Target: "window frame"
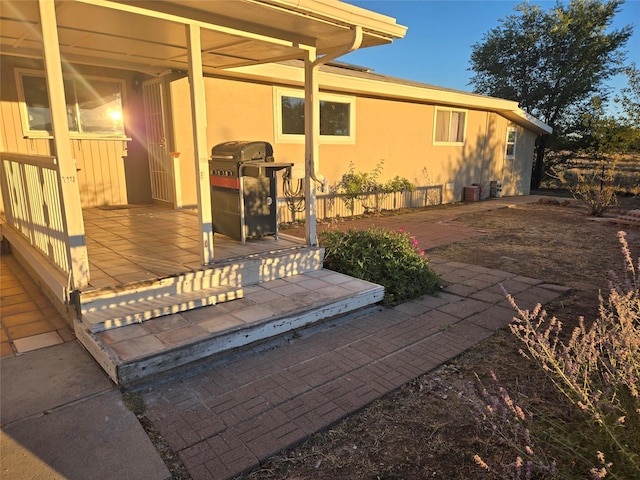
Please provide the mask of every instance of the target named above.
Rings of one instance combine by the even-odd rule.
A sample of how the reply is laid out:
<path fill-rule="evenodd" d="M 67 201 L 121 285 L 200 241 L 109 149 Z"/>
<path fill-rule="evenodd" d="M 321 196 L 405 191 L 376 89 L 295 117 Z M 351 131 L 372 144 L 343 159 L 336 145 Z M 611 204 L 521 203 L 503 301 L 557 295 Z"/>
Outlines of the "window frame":
<path fill-rule="evenodd" d="M 444 107 L 435 107 L 434 112 L 433 139 L 433 145 L 438 146 L 461 146 L 465 144 L 466 138 L 466 131 L 468 119 L 468 111 L 464 109 L 460 109 Z M 449 112 L 449 126 L 451 128 L 451 121 L 452 117 L 451 113 L 455 112 L 464 114 L 464 124 L 462 130 L 462 141 L 441 141 L 437 140 L 438 113 L 443 111 Z M 449 132 L 451 129 L 449 128 Z"/>
<path fill-rule="evenodd" d="M 516 127 L 510 126 L 506 128 L 505 147 L 505 159 L 511 160 L 515 159 L 516 155 L 516 149 L 518 138 L 518 131 Z M 508 154 L 509 146 L 512 145 L 513 149 L 511 155 Z M 513 133 L 514 137 L 512 142 L 509 141 L 510 133 Z"/>
<path fill-rule="evenodd" d="M 274 137 L 276 143 L 305 144 L 305 134 L 288 134 L 282 133 L 283 118 L 282 115 L 282 97 L 290 97 L 302 99 L 304 102 L 304 91 L 297 89 L 274 87 L 273 93 L 274 105 Z M 338 144 L 347 145 L 356 143 L 356 97 L 342 95 L 323 93 L 319 93 L 319 100 L 349 105 L 349 135 L 342 136 L 336 135 L 319 135 L 319 141 L 323 144 Z"/>
<path fill-rule="evenodd" d="M 126 133 L 126 117 L 125 113 L 126 97 L 126 81 L 122 79 L 97 76 L 64 73 L 62 79 L 76 81 L 80 78 L 88 80 L 91 85 L 91 81 L 115 84 L 119 86 L 120 92 L 120 99 L 122 114 L 122 133 L 113 133 L 81 132 L 69 130 L 69 137 L 74 140 L 89 139 L 118 140 L 131 140 Z M 53 139 L 53 132 L 46 130 L 32 130 L 30 127 L 28 108 L 24 88 L 23 77 L 38 77 L 44 79 L 46 84 L 46 75 L 44 71 L 32 69 L 15 69 L 15 76 L 23 136 L 24 138 L 45 139 Z M 50 111 L 50 101 L 48 91 L 46 92 L 48 102 Z M 76 119 L 80 124 L 79 119 L 76 107 Z"/>

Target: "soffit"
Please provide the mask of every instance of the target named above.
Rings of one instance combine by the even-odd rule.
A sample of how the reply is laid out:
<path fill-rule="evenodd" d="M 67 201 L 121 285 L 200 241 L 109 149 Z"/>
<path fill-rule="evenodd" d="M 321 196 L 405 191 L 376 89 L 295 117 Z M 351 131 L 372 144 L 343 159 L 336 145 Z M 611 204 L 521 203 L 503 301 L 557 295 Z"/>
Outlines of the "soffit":
<path fill-rule="evenodd" d="M 363 31 L 362 47 L 381 45 L 404 36 L 405 28 L 396 24 L 395 19 L 337 1 L 271 0 L 112 1 L 104 0 L 55 0 L 61 54 L 65 61 L 130 69 L 155 74 L 170 69 L 186 70 L 188 66 L 186 24 L 201 26 L 201 35 L 203 70 L 208 71 L 303 57 L 304 49 L 315 48 L 320 55 L 350 44 L 354 26 L 360 26 Z M 39 58 L 43 55 L 37 0 L 2 0 L 0 20 L 0 47 L 2 54 Z"/>

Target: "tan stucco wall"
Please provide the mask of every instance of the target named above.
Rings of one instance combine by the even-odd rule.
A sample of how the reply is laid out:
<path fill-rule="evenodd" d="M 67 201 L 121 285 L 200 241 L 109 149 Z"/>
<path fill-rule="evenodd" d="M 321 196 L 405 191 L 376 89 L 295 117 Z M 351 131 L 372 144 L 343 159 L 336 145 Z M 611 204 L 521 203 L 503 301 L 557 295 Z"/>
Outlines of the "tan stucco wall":
<path fill-rule="evenodd" d="M 384 181 L 398 175 L 420 186 L 441 185 L 444 203 L 462 200 L 464 186 L 480 182 L 488 192 L 490 180 L 502 181 L 504 195 L 529 194 L 530 167 L 536 135 L 518 126 L 517 158 L 508 161 L 504 159 L 506 129 L 513 124 L 498 114 L 468 109 L 465 145 L 442 146 L 433 144 L 435 105 L 415 102 L 358 96 L 355 103 L 355 144 L 340 145 L 320 143 L 320 172 L 327 177 L 330 184 L 337 182 L 352 161 L 357 171 L 371 171 L 383 160 L 384 164 L 380 180 Z M 150 202 L 149 173 L 146 155 L 139 89 L 133 88 L 134 74 L 112 70 L 84 67 L 79 70 L 89 75 L 122 78 L 127 81 L 127 132 L 134 142 L 87 140 L 73 140 L 72 150 L 77 163 L 83 207 Z M 304 160 L 304 143 L 276 143 L 274 129 L 275 116 L 274 109 L 275 87 L 270 83 L 209 77 L 205 79 L 205 94 L 207 106 L 207 148 L 231 140 L 264 140 L 273 144 L 276 160 L 302 164 Z M 5 152 L 49 154 L 51 141 L 44 139 L 27 139 L 23 137 L 13 68 L 43 69 L 40 62 L 3 56 L 1 63 L 3 90 L 0 100 L 0 114 L 3 122 L 1 144 Z M 171 83 L 170 98 L 173 118 L 175 151 L 180 152 L 180 179 L 181 205 L 187 207 L 196 205 L 196 187 L 188 79 L 182 78 Z"/>
<path fill-rule="evenodd" d="M 356 144 L 337 145 L 320 142 L 320 171 L 331 184 L 337 182 L 353 161 L 356 171 L 371 172 L 382 160 L 384 164 L 380 180 L 385 181 L 398 175 L 420 186 L 441 186 L 445 203 L 463 200 L 464 187 L 476 183 L 482 185 L 487 197 L 491 180 L 501 182 L 503 195 L 519 195 L 528 194 L 535 134 L 517 126 L 518 134 L 515 160 L 505 160 L 506 131 L 513 123 L 496 113 L 467 109 L 466 139 L 464 145 L 434 145 L 433 138 L 436 105 L 359 96 L 356 100 Z M 304 143 L 276 143 L 274 129 L 275 116 L 274 107 L 275 87 L 271 84 L 216 78 L 205 78 L 205 93 L 207 104 L 207 148 L 228 140 L 264 140 L 273 144 L 276 161 L 304 164 Z M 190 111 L 188 101 L 189 95 L 187 79 L 182 79 L 172 83 L 172 107 L 175 119 L 177 149 L 181 152 L 183 205 L 195 205 L 196 199 Z"/>
<path fill-rule="evenodd" d="M 232 140 L 263 140 L 273 144 L 273 116 L 272 87 L 268 85 L 219 79 L 207 78 L 205 82 L 205 90 L 207 121 L 207 141 L 208 149 L 220 143 Z M 181 156 L 181 177 L 183 206 L 196 205 L 195 165 L 192 132 L 192 124 L 189 100 L 189 85 L 186 78 L 171 83 L 172 110 L 175 121 L 175 142 L 177 150 Z"/>
<path fill-rule="evenodd" d="M 531 182 L 532 170 L 532 164 L 535 153 L 535 146 L 537 135 L 532 132 L 519 127 L 518 130 L 518 141 L 516 147 L 516 159 L 504 162 L 512 164 L 509 169 L 505 168 L 505 177 L 510 176 L 510 181 L 505 184 L 511 186 L 514 190 L 504 192 L 505 196 L 516 195 L 529 195 Z"/>

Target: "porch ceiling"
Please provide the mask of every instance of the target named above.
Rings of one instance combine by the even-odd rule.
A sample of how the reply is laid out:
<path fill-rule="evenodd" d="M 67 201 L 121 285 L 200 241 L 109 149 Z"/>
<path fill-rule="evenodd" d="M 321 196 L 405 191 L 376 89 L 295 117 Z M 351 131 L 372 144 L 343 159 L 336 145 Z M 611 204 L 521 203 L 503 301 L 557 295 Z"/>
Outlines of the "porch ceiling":
<path fill-rule="evenodd" d="M 201 26 L 202 59 L 204 72 L 302 57 L 305 48 L 315 47 L 319 56 L 348 44 L 352 41 L 352 28 L 362 26 L 363 36 L 362 48 L 384 44 L 404 36 L 406 28 L 397 24 L 394 19 L 335 0 L 190 0 L 146 1 L 108 0 L 55 0 L 61 54 L 65 62 L 107 66 L 157 74 L 169 69 L 186 70 L 188 66 L 186 24 Z M 42 58 L 42 45 L 37 0 L 3 0 L 0 15 L 0 50 L 2 54 L 36 58 Z"/>

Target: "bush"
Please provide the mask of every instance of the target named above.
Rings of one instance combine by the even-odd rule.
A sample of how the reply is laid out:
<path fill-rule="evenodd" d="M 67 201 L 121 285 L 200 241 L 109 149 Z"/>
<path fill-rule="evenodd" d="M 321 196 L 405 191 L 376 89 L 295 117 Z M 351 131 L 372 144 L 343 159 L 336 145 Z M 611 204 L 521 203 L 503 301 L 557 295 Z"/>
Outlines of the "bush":
<path fill-rule="evenodd" d="M 351 229 L 346 232 L 336 231 L 322 231 L 319 236 L 320 245 L 326 249 L 324 266 L 329 269 L 384 286 L 385 290 L 383 305 L 395 305 L 427 293 L 433 293 L 439 290 L 441 281 L 437 274 L 430 268 L 428 259 L 424 252 L 418 248 L 418 242 L 403 231 L 391 231 L 378 228 L 364 230 Z"/>
<path fill-rule="evenodd" d="M 501 385 L 495 373 L 491 371 L 492 384 L 486 387 L 476 375 L 480 388 L 480 399 L 485 402 L 481 405 L 474 405 L 479 411 L 480 424 L 488 427 L 489 436 L 488 441 L 501 447 L 501 461 L 490 465 L 477 453 L 473 458 L 477 465 L 488 472 L 493 473 L 492 477 L 508 479 L 557 478 L 557 467 L 554 459 L 547 458 L 545 450 L 536 444 L 535 432 L 531 430 L 532 417 L 509 393 L 505 387 Z M 510 459 L 509 453 L 514 453 L 515 458 Z"/>
<path fill-rule="evenodd" d="M 398 192 L 411 191 L 415 190 L 415 186 L 407 179 L 403 177 L 397 176 L 383 184 L 378 179 L 381 174 L 385 160 L 381 160 L 371 172 L 356 172 L 353 162 L 350 162 L 349 167 L 347 171 L 336 184 L 331 187 L 332 192 L 344 195 L 344 202 L 351 215 L 354 215 L 356 200 L 360 203 L 365 213 L 379 212 L 379 204 L 387 195 Z"/>
<path fill-rule="evenodd" d="M 617 206 L 616 164 L 615 163 L 608 165 L 604 163 L 592 169 L 590 173 L 585 173 L 577 172 L 575 180 L 571 181 L 564 172 L 556 172 L 556 175 L 559 180 L 571 193 L 576 200 L 583 200 L 587 205 L 589 211 L 589 215 L 599 217 L 612 207 Z"/>
<path fill-rule="evenodd" d="M 635 264 L 631 256 L 624 232 L 620 232 L 619 236 L 625 261 L 625 279 L 612 279 L 607 300 L 600 297 L 599 317 L 589 326 L 581 317 L 579 325 L 566 340 L 562 334 L 562 323 L 554 317 L 549 320 L 546 313 L 539 304 L 533 311 L 521 310 L 510 296 L 509 298 L 519 317 L 510 325 L 511 332 L 524 344 L 522 351 L 523 355 L 536 361 L 547 373 L 555 386 L 584 417 L 584 428 L 573 433 L 574 441 L 563 442 L 563 448 L 570 448 L 574 454 L 576 463 L 585 463 L 585 449 L 598 459 L 598 466 L 590 468 L 590 478 L 610 478 L 623 479 L 636 478 L 640 468 L 640 349 L 640 260 Z M 482 459 L 475 459 L 484 468 L 488 468 Z"/>

